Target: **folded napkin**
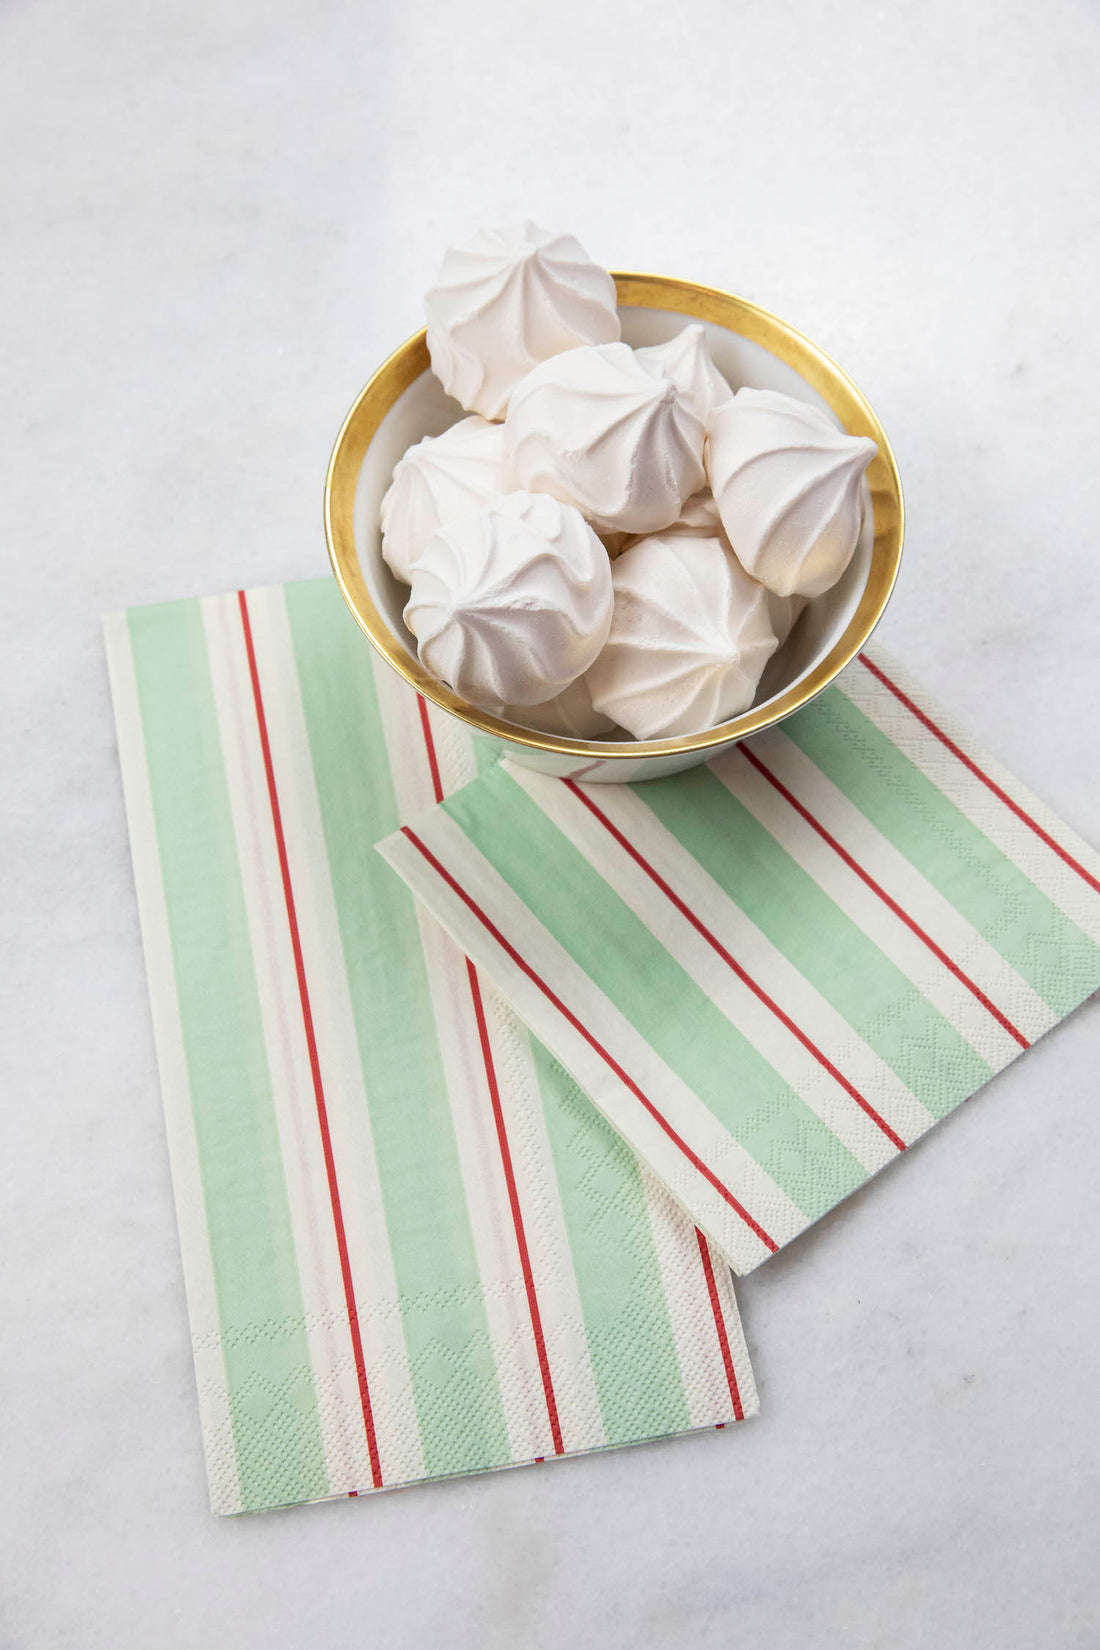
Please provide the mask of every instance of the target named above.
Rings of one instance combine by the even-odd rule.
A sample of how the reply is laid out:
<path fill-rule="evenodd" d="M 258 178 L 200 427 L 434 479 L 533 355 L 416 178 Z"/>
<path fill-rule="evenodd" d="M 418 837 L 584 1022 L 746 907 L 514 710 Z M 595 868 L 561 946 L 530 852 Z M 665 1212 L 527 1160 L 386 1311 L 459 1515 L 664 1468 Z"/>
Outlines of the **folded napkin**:
<path fill-rule="evenodd" d="M 503 762 L 380 845 L 381 852 L 741 1274 L 757 1265 L 878 1171 L 1100 986 L 1100 858 L 973 742 L 875 647 L 804 711 L 701 768 L 640 785 L 580 785 Z"/>
<path fill-rule="evenodd" d="M 140 609 L 106 620 L 108 651 L 181 1238 L 212 1506 L 219 1514 L 264 1508 L 594 1449 L 739 1420 L 757 1404 L 727 1267 L 562 1070 L 372 851 L 374 841 L 476 774 L 479 754 L 463 727 L 417 698 L 366 644 L 328 580 Z"/>

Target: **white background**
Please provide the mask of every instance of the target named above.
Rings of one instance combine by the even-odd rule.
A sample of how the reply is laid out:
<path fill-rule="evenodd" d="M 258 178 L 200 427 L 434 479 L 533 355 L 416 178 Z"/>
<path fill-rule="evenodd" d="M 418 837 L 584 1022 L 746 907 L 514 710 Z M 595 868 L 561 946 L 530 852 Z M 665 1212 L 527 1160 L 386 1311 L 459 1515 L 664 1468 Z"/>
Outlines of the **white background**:
<path fill-rule="evenodd" d="M 64 1647 L 552 1647 L 751 1646 L 758 1650 L 1057 1650 L 1100 1645 L 1097 1199 L 1100 1008 L 1094 1001 L 883 1176 L 740 1287 L 764 1413 L 745 1428 L 559 1465 L 229 1522 L 208 1515 L 180 1270 L 98 616 L 123 605 L 325 573 L 320 502 L 324 463 L 341 416 L 374 365 L 420 323 L 419 300 L 449 239 L 527 215 L 577 234 L 597 260 L 728 287 L 785 316 L 835 355 L 870 397 L 896 447 L 911 516 L 903 576 L 880 638 L 1037 792 L 1100 844 L 1097 330 L 1100 11 L 1086 0 L 765 0 L 525 4 L 518 0 L 5 0 L 0 6 L 0 500 L 3 843 L 0 1321 L 3 1339 L 0 1642 L 6 1650 Z"/>

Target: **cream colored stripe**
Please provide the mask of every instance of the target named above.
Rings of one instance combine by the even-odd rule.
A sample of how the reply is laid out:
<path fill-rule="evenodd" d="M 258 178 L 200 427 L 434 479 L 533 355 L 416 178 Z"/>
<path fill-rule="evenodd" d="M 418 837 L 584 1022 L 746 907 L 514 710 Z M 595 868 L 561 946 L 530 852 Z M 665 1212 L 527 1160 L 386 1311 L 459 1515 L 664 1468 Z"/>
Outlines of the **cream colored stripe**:
<path fill-rule="evenodd" d="M 471 1223 L 510 1446 L 517 1459 L 553 1454 L 554 1448 L 465 956 L 419 901 L 417 913 Z M 525 1033 L 490 982 L 481 977 L 480 988 L 565 1446 L 570 1451 L 602 1444 L 605 1439 L 550 1148 Z M 374 673 L 399 813 L 407 818 L 434 804 L 435 794 L 417 698 L 384 662 L 375 661 Z M 441 783 L 448 793 L 476 775 L 470 739 L 457 725 L 439 727 L 439 712 L 430 719 Z"/>
<path fill-rule="evenodd" d="M 640 1164 L 639 1171 L 676 1351 L 682 1386 L 692 1426 L 703 1426 L 734 1413 L 700 1253 L 694 1224 L 654 1174 Z M 711 1245 L 713 1271 L 745 1414 L 754 1413 L 758 1407 L 727 1262 Z M 746 1396 L 752 1396 L 751 1411 Z"/>
<path fill-rule="evenodd" d="M 579 796 L 566 785 L 551 785 L 508 763 L 508 776 L 525 790 L 708 997 L 870 1174 L 897 1156 L 897 1147 L 804 1045 L 751 990 L 593 815 Z M 717 935 L 736 935 L 735 960 L 833 1063 L 906 1143 L 925 1131 L 934 1119 L 921 1102 L 679 843 L 632 790 L 606 786 L 591 799 L 681 899 Z"/>
<path fill-rule="evenodd" d="M 330 1487 L 336 1492 L 356 1486 L 365 1465 L 369 1483 L 369 1466 L 361 1419 L 357 1431 L 364 1448 L 358 1453 L 352 1424 L 358 1404 L 353 1363 L 349 1385 L 346 1372 L 351 1350 L 298 988 L 246 653 L 236 597 L 203 598 L 201 607 L 252 952 L 308 1343 L 318 1404 L 318 1419 Z M 255 633 L 256 603 L 251 598 L 250 611 Z"/>
<path fill-rule="evenodd" d="M 745 1418 L 759 1413 L 760 1404 L 733 1281 L 727 1262 L 709 1239 L 704 1239 L 707 1243 L 715 1279 L 715 1283 Z"/>
<path fill-rule="evenodd" d="M 249 593 L 249 609 L 290 872 L 314 1028 L 383 1482 L 404 1481 L 422 1476 L 425 1471 L 363 1075 L 312 763 L 283 591 L 276 587 Z M 302 1155 L 296 1203 L 302 1219 L 317 1227 L 322 1240 L 318 1293 L 332 1337 L 318 1351 L 328 1378 L 318 1380 L 319 1402 L 331 1408 L 333 1429 L 341 1439 L 344 1477 L 333 1484 L 335 1489 L 370 1486 L 371 1476 L 364 1421 L 352 1349 L 311 1074 L 299 1064 L 294 1099 L 300 1120 Z M 290 1012 L 300 1008 L 284 908 L 281 966 Z M 283 901 L 273 838 L 264 865 L 270 898 Z M 256 768 L 258 739 L 252 753 L 252 783 L 266 783 Z M 247 671 L 242 639 L 234 663 Z M 298 1048 L 299 1063 L 305 1053 L 304 1034 Z"/>
<path fill-rule="evenodd" d="M 602 1026 L 626 1072 L 721 1185 L 741 1188 L 734 1194 L 778 1246 L 787 1242 L 808 1224 L 806 1217 L 759 1164 L 730 1136 L 705 1105 L 663 1060 L 533 915 L 448 815 L 441 811 L 414 823 L 419 835 L 473 899 L 489 913 L 536 974 L 555 989 L 580 1022 Z M 511 1003 L 633 1149 L 657 1171 L 667 1187 L 742 1273 L 752 1268 L 772 1251 L 674 1142 L 600 1055 L 506 954 L 402 832 L 377 846 L 474 960 L 493 978 Z"/>
<path fill-rule="evenodd" d="M 424 906 L 417 901 L 416 912 L 456 1144 L 510 1452 L 517 1461 L 554 1452 L 511 1221 L 465 958 Z M 382 724 L 399 815 L 406 818 L 435 803 L 417 698 L 382 660 L 372 662 Z"/>
<path fill-rule="evenodd" d="M 1056 1022 L 1056 1015 L 1019 974 L 857 809 L 789 738 L 776 728 L 753 740 L 753 752 L 819 822 L 1031 1042 Z M 793 859 L 890 960 L 995 1071 L 1016 1057 L 1021 1046 L 976 997 L 812 828 L 743 755 L 733 751 L 712 764 L 712 771 Z"/>
<path fill-rule="evenodd" d="M 492 981 L 480 975 L 484 1007 L 497 1077 L 501 1104 L 565 1450 L 572 1451 L 602 1447 L 607 1441 L 590 1353 L 584 1313 L 574 1269 L 571 1246 L 528 1033 Z"/>
<path fill-rule="evenodd" d="M 1100 896 L 999 799 L 863 666 L 856 662 L 834 684 L 981 832 L 1026 874 L 1033 884 L 1095 943 L 1100 945 Z M 1100 878 L 1100 856 L 967 735 L 903 673 L 888 655 L 875 651 L 870 656 L 968 756 L 1094 877 Z"/>
<path fill-rule="evenodd" d="M 186 1061 L 174 979 L 174 968 L 132 653 L 125 614 L 113 614 L 104 619 L 104 627 L 157 1056 L 160 1077 L 198 1391 L 202 1435 L 213 1514 L 237 1514 L 242 1507 L 218 1309 Z"/>
<path fill-rule="evenodd" d="M 565 1450 L 600 1448 L 606 1439 L 570 1242 L 527 1030 L 488 976 L 478 975 L 506 1131 Z M 427 707 L 444 795 L 449 795 L 478 776 L 472 734 L 459 722 L 434 705 Z M 497 1219 L 513 1230 L 504 1179 L 498 1176 L 494 1189 Z M 460 956 L 454 943 L 421 905 L 417 905 L 452 957 Z M 466 1030 L 472 1030 L 471 1003 L 467 994 Z M 513 1276 L 520 1265 L 513 1239 Z M 539 1399 L 546 1414 L 540 1379 Z"/>

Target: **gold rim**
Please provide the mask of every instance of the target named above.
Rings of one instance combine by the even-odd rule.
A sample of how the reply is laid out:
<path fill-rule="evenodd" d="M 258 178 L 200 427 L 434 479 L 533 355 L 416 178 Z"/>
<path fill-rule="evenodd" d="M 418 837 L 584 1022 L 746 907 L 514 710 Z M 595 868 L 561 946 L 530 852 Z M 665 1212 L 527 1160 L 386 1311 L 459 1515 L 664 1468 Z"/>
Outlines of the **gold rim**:
<path fill-rule="evenodd" d="M 325 528 L 332 568 L 347 604 L 374 648 L 418 691 L 477 730 L 533 749 L 573 757 L 636 760 L 722 746 L 785 718 L 818 695 L 861 650 L 884 612 L 898 575 L 904 532 L 904 507 L 896 462 L 885 433 L 868 402 L 837 364 L 806 337 L 771 313 L 728 293 L 670 277 L 615 272 L 619 306 L 661 309 L 715 323 L 763 347 L 795 369 L 824 399 L 850 434 L 873 438 L 879 449 L 867 472 L 873 508 L 874 540 L 868 579 L 855 614 L 841 638 L 809 674 L 787 692 L 763 706 L 694 736 L 630 743 L 571 739 L 520 728 L 469 706 L 433 677 L 398 643 L 367 592 L 354 540 L 353 515 L 356 487 L 368 445 L 394 401 L 431 365 L 423 330 L 407 340 L 380 367 L 355 401 L 337 437 L 325 482 Z"/>

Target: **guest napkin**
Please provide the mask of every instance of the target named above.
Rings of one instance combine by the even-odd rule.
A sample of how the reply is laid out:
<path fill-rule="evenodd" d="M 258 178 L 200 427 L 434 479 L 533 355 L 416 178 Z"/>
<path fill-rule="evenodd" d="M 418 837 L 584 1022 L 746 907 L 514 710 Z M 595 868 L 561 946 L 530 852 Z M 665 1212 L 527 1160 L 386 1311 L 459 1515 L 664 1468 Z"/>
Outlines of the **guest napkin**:
<path fill-rule="evenodd" d="M 727 1267 L 651 1174 L 639 1164 L 563 1070 L 373 852 L 372 843 L 476 773 L 480 753 L 461 725 L 421 702 L 366 644 L 328 580 L 139 609 L 106 620 L 107 642 L 182 1247 L 212 1509 L 227 1514 L 499 1467 L 717 1425 L 756 1411 L 756 1397 Z"/>
<path fill-rule="evenodd" d="M 564 782 L 503 761 L 379 846 L 389 861 L 740 1274 L 753 1268 L 887 1164 L 1100 986 L 1100 858 L 949 719 L 879 648 L 870 649 L 804 711 L 701 768 L 636 786 Z"/>

